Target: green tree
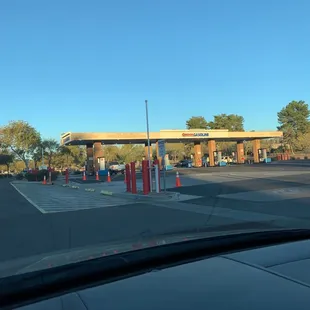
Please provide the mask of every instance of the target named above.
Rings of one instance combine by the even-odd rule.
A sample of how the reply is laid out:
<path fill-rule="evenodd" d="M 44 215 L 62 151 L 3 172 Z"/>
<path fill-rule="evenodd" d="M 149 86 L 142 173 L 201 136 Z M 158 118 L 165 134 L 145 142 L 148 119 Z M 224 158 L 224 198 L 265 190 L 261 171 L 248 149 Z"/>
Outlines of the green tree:
<path fill-rule="evenodd" d="M 229 155 L 233 153 L 231 152 L 236 152 L 236 143 L 234 142 L 230 142 L 226 141 L 224 142 L 217 142 L 216 145 L 217 146 L 217 150 L 221 150 L 223 153 L 223 155 Z"/>
<path fill-rule="evenodd" d="M 299 134 L 297 139 L 294 144 L 296 149 L 302 151 L 307 152 L 307 154 L 310 150 L 310 132 L 306 132 L 308 133 L 300 134 Z"/>
<path fill-rule="evenodd" d="M 68 167 L 80 168 L 80 167 L 84 166 L 86 158 L 86 150 L 85 146 L 60 146 L 58 149 L 57 153 L 53 156 L 53 160 L 52 161 L 54 166 L 61 169 L 61 170 Z"/>
<path fill-rule="evenodd" d="M 52 163 L 52 161 L 59 150 L 60 145 L 59 144 L 55 139 L 46 139 L 42 141 L 41 145 L 43 149 L 44 153 L 45 158 L 46 157 L 48 164 L 49 167 L 51 167 Z"/>
<path fill-rule="evenodd" d="M 203 116 L 193 116 L 188 120 L 186 121 L 186 125 L 187 129 L 207 129 L 208 123 L 206 120 Z"/>
<path fill-rule="evenodd" d="M 245 141 L 244 144 L 244 151 L 245 157 L 246 157 L 252 153 L 253 149 L 253 142 L 251 141 Z"/>
<path fill-rule="evenodd" d="M 34 150 L 32 156 L 33 161 L 34 165 L 35 170 L 42 161 L 42 149 L 41 142 Z M 43 159 L 44 161 L 44 158 Z"/>
<path fill-rule="evenodd" d="M 278 122 L 280 126 L 278 126 L 278 130 L 283 131 L 283 140 L 284 144 L 288 146 L 292 153 L 298 149 L 298 141 L 301 135 L 305 135 L 309 130 L 309 119 L 310 112 L 307 104 L 303 101 L 292 101 L 282 109 L 278 114 Z"/>
<path fill-rule="evenodd" d="M 53 161 L 55 167 L 60 168 L 62 171 L 65 167 L 69 167 L 72 165 L 73 161 L 73 156 L 69 147 L 65 146 L 61 146 L 58 148 L 58 152 L 55 155 Z"/>
<path fill-rule="evenodd" d="M 0 132 L 0 139 L 2 147 L 9 149 L 14 155 L 25 163 L 26 168 L 28 168 L 28 162 L 31 158 L 34 150 L 40 140 L 40 135 L 35 128 L 30 125 L 24 121 L 11 121 L 8 125 L 4 126 Z"/>
<path fill-rule="evenodd" d="M 122 163 L 129 163 L 133 161 L 140 160 L 141 160 L 144 155 L 144 147 L 140 145 L 134 145 L 128 144 L 126 145 L 122 145 L 119 149 L 119 151 L 117 155 L 117 159 Z"/>
<path fill-rule="evenodd" d="M 118 159 L 118 155 L 120 151 L 118 147 L 114 145 L 105 145 L 107 146 L 103 146 L 103 151 L 104 157 L 106 161 L 106 162 L 115 161 Z"/>
<path fill-rule="evenodd" d="M 9 154 L 0 154 L 0 165 L 5 165 L 7 167 L 7 171 L 9 171 L 10 164 L 13 163 L 14 157 L 13 155 Z"/>
<path fill-rule="evenodd" d="M 214 115 L 214 121 L 208 123 L 208 127 L 211 129 L 227 129 L 230 131 L 244 131 L 244 127 L 243 122 L 244 124 L 244 118 L 241 116 L 234 114 L 228 114 L 230 115 L 224 114 Z"/>
<path fill-rule="evenodd" d="M 37 169 L 39 165 L 44 164 L 44 149 L 41 138 L 40 137 L 40 141 L 39 139 L 36 144 L 33 148 L 32 153 L 32 159 L 34 168 Z M 42 157 L 43 154 L 43 159 Z"/>
<path fill-rule="evenodd" d="M 15 160 L 10 166 L 12 170 L 15 170 L 13 171 L 19 172 L 26 168 L 25 163 L 23 161 L 19 160 Z"/>
<path fill-rule="evenodd" d="M 166 151 L 168 155 L 169 153 L 169 157 L 171 157 L 173 161 L 181 160 L 183 157 L 185 153 L 184 144 L 182 143 L 166 143 Z"/>
<path fill-rule="evenodd" d="M 74 165 L 81 167 L 85 165 L 86 158 L 87 158 L 85 146 L 69 146 L 68 148 L 70 151 L 72 161 Z"/>

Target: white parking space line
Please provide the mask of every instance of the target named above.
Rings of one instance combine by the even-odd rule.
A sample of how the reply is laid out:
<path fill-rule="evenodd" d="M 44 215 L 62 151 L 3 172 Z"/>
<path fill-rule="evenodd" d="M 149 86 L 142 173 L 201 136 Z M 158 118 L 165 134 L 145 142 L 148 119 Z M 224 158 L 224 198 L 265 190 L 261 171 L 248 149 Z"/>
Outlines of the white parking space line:
<path fill-rule="evenodd" d="M 22 192 L 11 182 L 10 181 L 11 187 L 12 185 L 14 189 L 22 196 L 31 204 L 36 208 L 42 213 L 46 213 L 46 211 L 45 210 L 41 208 L 29 198 Z"/>

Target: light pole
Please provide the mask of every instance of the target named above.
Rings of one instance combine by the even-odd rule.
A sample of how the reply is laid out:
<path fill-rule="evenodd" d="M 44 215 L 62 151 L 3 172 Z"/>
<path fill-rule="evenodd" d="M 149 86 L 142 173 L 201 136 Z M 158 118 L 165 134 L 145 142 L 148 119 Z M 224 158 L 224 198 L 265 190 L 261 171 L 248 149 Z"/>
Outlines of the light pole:
<path fill-rule="evenodd" d="M 43 146 L 41 150 L 42 150 L 42 168 L 43 170 L 44 162 L 44 151 Z"/>
<path fill-rule="evenodd" d="M 151 171 L 152 173 L 151 160 L 151 154 L 150 145 L 149 128 L 148 111 L 148 101 L 146 100 L 145 99 L 146 116 L 147 135 L 148 153 L 149 170 L 149 174 L 150 190 L 152 193 L 152 176 Z"/>

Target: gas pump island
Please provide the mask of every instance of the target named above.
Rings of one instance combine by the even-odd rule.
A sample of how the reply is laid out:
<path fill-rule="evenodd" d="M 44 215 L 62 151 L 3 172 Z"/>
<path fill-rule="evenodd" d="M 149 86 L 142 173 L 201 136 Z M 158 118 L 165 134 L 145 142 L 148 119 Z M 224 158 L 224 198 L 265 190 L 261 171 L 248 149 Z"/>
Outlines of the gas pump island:
<path fill-rule="evenodd" d="M 216 142 L 228 141 L 231 142 L 236 142 L 236 151 L 237 163 L 245 163 L 244 141 L 252 141 L 253 145 L 253 153 L 254 163 L 258 163 L 262 161 L 267 161 L 267 154 L 266 149 L 261 149 L 260 145 L 261 139 L 280 138 L 284 135 L 279 131 L 253 132 L 230 132 L 226 129 L 216 130 L 206 130 L 198 129 L 196 130 L 161 130 L 158 132 L 150 132 L 150 144 L 156 144 L 157 157 L 161 165 L 162 157 L 159 153 L 159 141 L 164 141 L 168 143 L 194 143 L 194 164 L 198 167 L 202 166 L 202 151 L 201 142 L 207 143 L 209 156 L 209 166 L 215 166 L 215 156 L 221 157 L 221 150 L 216 150 Z M 145 132 L 129 132 L 99 133 L 79 133 L 67 132 L 61 136 L 61 145 L 85 145 L 87 154 L 87 171 L 91 172 L 105 169 L 104 151 L 101 145 L 126 144 L 144 144 L 145 148 L 145 157 L 148 158 L 148 153 L 147 136 Z"/>

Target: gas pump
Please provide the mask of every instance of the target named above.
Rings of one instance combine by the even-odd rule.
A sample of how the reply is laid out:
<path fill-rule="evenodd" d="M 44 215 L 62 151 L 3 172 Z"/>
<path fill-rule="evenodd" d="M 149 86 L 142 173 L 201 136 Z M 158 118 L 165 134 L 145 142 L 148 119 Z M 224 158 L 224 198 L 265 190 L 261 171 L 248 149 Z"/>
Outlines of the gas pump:
<path fill-rule="evenodd" d="M 217 151 L 217 157 L 218 165 L 221 166 L 222 162 L 222 151 Z"/>
<path fill-rule="evenodd" d="M 98 157 L 99 167 L 99 175 L 103 176 L 107 176 L 108 174 L 108 170 L 106 165 L 106 161 L 104 157 Z"/>
<path fill-rule="evenodd" d="M 237 162 L 237 157 L 235 152 L 233 150 L 232 155 L 232 162 L 235 163 Z"/>
<path fill-rule="evenodd" d="M 222 151 L 218 151 L 220 150 L 214 152 L 215 165 L 222 166 L 226 166 L 226 162 L 224 160 L 223 162 Z"/>
<path fill-rule="evenodd" d="M 215 151 L 213 152 L 214 160 L 214 165 L 217 166 L 218 164 L 218 156 L 217 151 Z"/>
<path fill-rule="evenodd" d="M 104 157 L 100 157 L 98 158 L 99 166 L 99 170 L 106 170 L 106 162 Z"/>
<path fill-rule="evenodd" d="M 258 153 L 259 161 L 262 162 L 267 162 L 267 149 L 265 148 L 260 148 L 262 149 L 258 149 Z"/>
<path fill-rule="evenodd" d="M 223 155 L 222 151 L 217 151 L 217 154 L 218 166 L 225 166 L 229 163 L 227 162 L 229 161 L 223 160 Z"/>

